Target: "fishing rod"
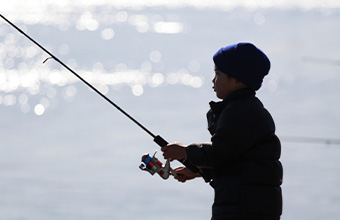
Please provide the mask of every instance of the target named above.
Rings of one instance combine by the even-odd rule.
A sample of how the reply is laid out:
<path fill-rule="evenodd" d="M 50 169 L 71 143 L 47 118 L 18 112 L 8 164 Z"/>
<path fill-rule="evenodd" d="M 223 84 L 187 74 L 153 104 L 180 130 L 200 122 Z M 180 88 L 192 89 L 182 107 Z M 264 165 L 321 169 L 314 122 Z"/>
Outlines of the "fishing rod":
<path fill-rule="evenodd" d="M 340 139 L 332 138 L 327 138 L 309 137 L 289 136 L 280 136 L 280 139 L 282 139 L 282 141 L 294 143 L 305 143 L 310 144 L 308 143 L 317 144 L 334 145 L 340 145 Z"/>
<path fill-rule="evenodd" d="M 33 39 L 18 27 L 1 14 L 0 13 L 0 17 L 22 34 L 41 49 L 49 55 L 50 57 L 45 60 L 44 62 L 48 61 L 47 60 L 52 58 L 73 74 L 84 83 L 94 91 L 108 102 L 127 117 L 152 137 L 154 142 L 158 144 L 161 147 L 165 147 L 168 143 L 166 140 L 159 135 L 156 135 L 149 130 L 130 115 L 120 107 L 107 97 L 100 92 L 93 86 L 85 80 L 78 74 L 59 59 Z M 195 166 L 189 163 L 184 160 L 177 160 L 180 162 L 192 171 L 196 173 L 200 173 L 199 169 Z"/>

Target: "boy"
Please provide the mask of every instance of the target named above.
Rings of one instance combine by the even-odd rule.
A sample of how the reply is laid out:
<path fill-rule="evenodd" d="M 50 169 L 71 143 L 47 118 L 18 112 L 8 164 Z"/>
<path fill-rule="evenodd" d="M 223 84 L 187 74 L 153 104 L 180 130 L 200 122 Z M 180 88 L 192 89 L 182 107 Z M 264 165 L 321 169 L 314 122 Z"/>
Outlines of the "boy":
<path fill-rule="evenodd" d="M 224 101 L 209 103 L 211 108 L 207 114 L 208 124 L 208 129 L 212 136 L 211 143 L 192 144 L 187 146 L 177 143 L 170 144 L 162 148 L 164 158 L 171 161 L 183 159 L 200 169 L 200 174 L 195 173 L 183 166 L 173 170 L 178 174 L 177 180 L 183 182 L 200 176 L 213 187 L 215 192 L 214 203 L 212 209 L 212 220 L 279 220 L 282 212 L 282 196 L 281 189 L 283 170 L 279 160 L 281 150 L 280 141 L 276 135 L 274 122 L 270 114 L 263 106 L 261 102 L 254 94 L 261 86 L 264 76 L 268 74 L 270 67 L 270 61 L 264 53 L 251 43 L 239 43 L 224 47 L 217 51 L 213 57 L 215 65 L 215 76 L 212 81 L 216 96 Z"/>

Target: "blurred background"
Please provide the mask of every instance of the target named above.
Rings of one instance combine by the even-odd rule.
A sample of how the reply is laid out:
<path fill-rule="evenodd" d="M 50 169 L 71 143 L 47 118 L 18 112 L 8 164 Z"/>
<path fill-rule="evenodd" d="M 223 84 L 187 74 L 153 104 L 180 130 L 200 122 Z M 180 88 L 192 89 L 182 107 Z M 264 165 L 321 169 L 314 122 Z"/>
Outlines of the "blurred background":
<path fill-rule="evenodd" d="M 245 0 L 231 1 L 149 0 L 102 0 L 90 1 L 12 0 L 1 2 L 0 13 L 18 26 L 155 134 L 159 134 L 169 142 L 177 141 L 185 144 L 210 141 L 205 115 L 211 100 L 218 101 L 212 89 L 213 67 L 212 56 L 220 47 L 243 41 L 253 42 L 270 57 L 272 68 L 257 95 L 271 113 L 276 123 L 277 133 L 282 142 L 282 161 L 284 168 L 282 220 L 302 220 L 337 219 L 340 214 L 340 161 L 340 98 L 340 1 L 301 0 L 289 1 L 273 0 L 251 1 Z M 0 220 L 28 219 L 40 220 L 145 219 L 210 219 L 213 196 L 213 189 L 200 178 L 183 184 L 171 179 L 164 181 L 158 176 L 152 176 L 138 168 L 142 154 L 161 151 L 152 138 L 52 59 L 45 61 L 49 56 L 0 18 Z M 162 154 L 158 153 L 159 160 L 163 161 Z M 173 167 L 181 165 L 174 161 Z"/>

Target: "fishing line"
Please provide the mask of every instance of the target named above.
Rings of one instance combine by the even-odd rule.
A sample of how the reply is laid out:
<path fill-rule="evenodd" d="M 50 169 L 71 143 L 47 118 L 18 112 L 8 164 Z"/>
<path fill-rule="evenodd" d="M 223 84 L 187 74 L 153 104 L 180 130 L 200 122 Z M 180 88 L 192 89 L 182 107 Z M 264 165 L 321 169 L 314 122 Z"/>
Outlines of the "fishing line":
<path fill-rule="evenodd" d="M 53 59 L 53 57 L 50 57 L 46 58 L 43 62 L 43 64 L 49 60 L 49 59 Z"/>
<path fill-rule="evenodd" d="M 125 111 L 107 97 L 100 92 L 93 86 L 85 80 L 79 75 L 69 67 L 50 52 L 33 39 L 24 32 L 18 27 L 6 18 L 1 14 L 0 15 L 1 19 L 2 18 L 9 24 L 22 34 L 36 45 L 50 56 L 49 58 L 45 59 L 44 64 L 48 59 L 53 59 L 63 66 L 89 87 L 103 98 L 113 106 L 127 117 L 141 128 L 147 133 L 151 136 L 153 137 L 153 141 L 159 145 L 161 147 L 165 146 L 169 143 L 160 136 L 154 134 L 135 119 Z M 196 173 L 200 173 L 198 168 L 192 165 L 184 160 L 178 160 L 188 168 Z"/>

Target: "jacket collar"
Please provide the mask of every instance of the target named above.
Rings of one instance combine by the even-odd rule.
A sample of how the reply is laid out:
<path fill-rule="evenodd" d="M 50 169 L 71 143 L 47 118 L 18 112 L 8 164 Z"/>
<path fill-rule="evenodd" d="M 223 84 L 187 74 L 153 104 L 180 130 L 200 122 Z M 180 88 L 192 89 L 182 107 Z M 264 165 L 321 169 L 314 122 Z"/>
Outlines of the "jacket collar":
<path fill-rule="evenodd" d="M 243 88 L 245 89 L 240 89 L 233 92 L 229 95 L 222 101 L 218 102 L 211 101 L 209 104 L 214 115 L 219 115 L 223 110 L 225 105 L 232 100 L 251 95 L 255 96 L 256 92 L 252 89 L 248 88 Z"/>

